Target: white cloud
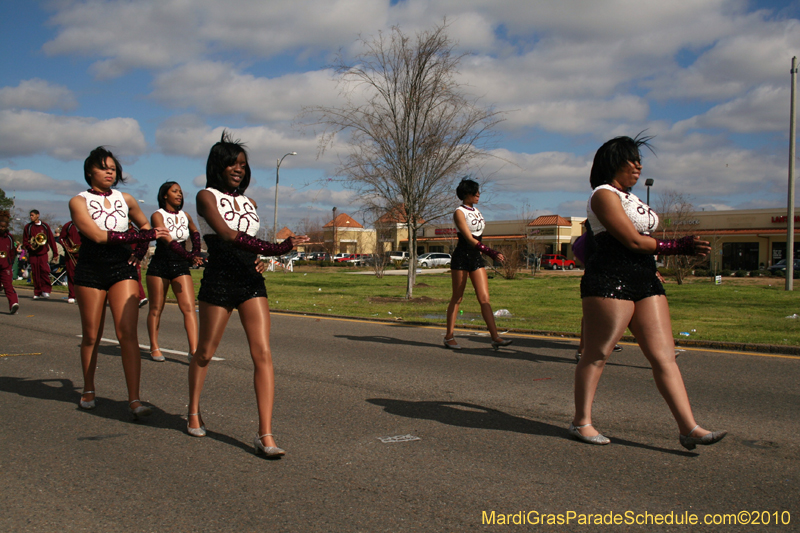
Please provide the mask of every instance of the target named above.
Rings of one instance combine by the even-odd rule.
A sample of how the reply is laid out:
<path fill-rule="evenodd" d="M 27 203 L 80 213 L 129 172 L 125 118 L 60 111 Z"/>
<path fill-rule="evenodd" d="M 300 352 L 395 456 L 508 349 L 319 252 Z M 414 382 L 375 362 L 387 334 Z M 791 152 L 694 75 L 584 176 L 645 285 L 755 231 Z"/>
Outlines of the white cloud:
<path fill-rule="evenodd" d="M 64 86 L 51 84 L 44 80 L 37 78 L 22 80 L 17 87 L 6 87 L 0 88 L 0 109 L 13 108 L 43 111 L 53 109 L 60 109 L 64 111 L 69 111 L 77 108 L 77 102 L 72 92 Z"/>
<path fill-rule="evenodd" d="M 244 73 L 229 63 L 204 61 L 191 63 L 157 76 L 154 82 L 153 98 L 176 107 L 194 108 L 209 116 L 241 115 L 251 122 L 278 121 L 292 121 L 300 111 L 302 106 L 321 105 L 334 105 L 337 97 L 336 83 L 332 78 L 332 70 L 323 70 L 289 74 L 273 79 L 258 77 Z"/>
<path fill-rule="evenodd" d="M 274 168 L 278 159 L 287 153 L 295 151 L 299 154 L 293 157 L 292 166 L 299 168 L 329 168 L 334 161 L 332 155 L 325 155 L 323 159 L 316 159 L 318 141 L 314 138 L 290 137 L 285 133 L 265 126 L 236 128 L 218 127 L 212 128 L 191 117 L 182 117 L 175 120 L 165 122 L 156 132 L 156 144 L 166 155 L 178 155 L 206 159 L 211 147 L 220 140 L 224 130 L 229 131 L 234 139 L 241 140 L 246 146 L 251 167 Z"/>
<path fill-rule="evenodd" d="M 714 203 L 703 203 L 695 206 L 695 208 L 699 210 L 710 211 L 722 211 L 733 210 L 734 208 L 726 204 Z"/>
<path fill-rule="evenodd" d="M 544 152 L 532 154 L 511 152 L 503 148 L 491 152 L 493 158 L 484 165 L 484 173 L 492 177 L 494 187 L 498 192 L 519 191 L 534 191 L 538 192 L 562 190 L 571 191 L 585 191 L 588 187 L 588 179 L 591 161 L 573 154 L 562 152 Z"/>
<path fill-rule="evenodd" d="M 790 97 L 788 88 L 779 88 L 768 86 L 762 86 L 739 98 L 734 99 L 714 107 L 705 113 L 675 124 L 675 129 L 715 128 L 738 133 L 749 133 L 779 131 L 786 131 L 788 126 L 788 114 Z"/>
<path fill-rule="evenodd" d="M 46 175 L 28 169 L 16 170 L 7 167 L 5 168 L 0 168 L 0 188 L 10 195 L 12 191 L 46 191 L 57 194 L 68 195 L 74 195 L 87 187 L 75 181 L 67 180 L 56 180 Z"/>
<path fill-rule="evenodd" d="M 21 111 L 1 110 L 0 115 L 0 157 L 17 157 L 43 153 L 64 161 L 85 159 L 91 150 L 100 145 L 107 146 L 117 157 L 137 157 L 146 151 L 146 144 L 138 122 L 131 118 L 115 118 L 106 120 L 84 117 L 66 117 L 31 111 Z"/>

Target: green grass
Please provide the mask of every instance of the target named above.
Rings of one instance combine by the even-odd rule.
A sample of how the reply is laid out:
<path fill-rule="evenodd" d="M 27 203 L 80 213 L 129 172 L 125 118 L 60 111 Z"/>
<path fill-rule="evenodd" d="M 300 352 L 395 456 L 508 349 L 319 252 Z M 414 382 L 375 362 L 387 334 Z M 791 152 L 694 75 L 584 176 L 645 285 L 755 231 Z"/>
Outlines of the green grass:
<path fill-rule="evenodd" d="M 718 286 L 702 277 L 681 285 L 669 282 L 666 287 L 670 305 L 674 337 L 683 339 L 679 332 L 690 332 L 688 339 L 800 346 L 800 319 L 784 318 L 800 312 L 800 298 L 797 293 L 784 291 L 784 281 L 777 278 L 758 280 L 727 278 Z M 385 276 L 380 279 L 370 275 L 356 275 L 330 270 L 321 272 L 310 267 L 305 271 L 265 273 L 270 305 L 273 310 L 385 319 L 444 324 L 444 315 L 451 292 L 450 274 L 418 275 L 413 301 L 405 301 L 406 276 Z M 513 317 L 496 319 L 500 328 L 579 333 L 582 312 L 579 294 L 580 275 L 560 273 L 539 273 L 534 279 L 524 274 L 513 280 L 502 279 L 499 275 L 488 281 L 493 309 L 509 309 Z M 461 308 L 464 314 L 459 318 L 459 324 L 483 325 L 475 293 L 468 282 Z M 202 271 L 192 270 L 196 292 L 199 288 Z M 30 286 L 22 281 L 15 285 Z"/>

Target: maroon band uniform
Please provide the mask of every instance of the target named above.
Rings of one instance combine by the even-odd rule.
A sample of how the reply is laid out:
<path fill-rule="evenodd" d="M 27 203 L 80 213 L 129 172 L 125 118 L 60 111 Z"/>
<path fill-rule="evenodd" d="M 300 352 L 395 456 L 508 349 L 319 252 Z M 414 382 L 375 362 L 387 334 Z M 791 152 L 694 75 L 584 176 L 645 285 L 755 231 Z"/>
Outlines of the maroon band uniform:
<path fill-rule="evenodd" d="M 12 235 L 7 231 L 0 234 L 0 284 L 3 288 L 8 302 L 10 312 L 13 306 L 18 303 L 18 296 L 13 286 L 12 267 L 16 253 L 16 249 Z"/>
<path fill-rule="evenodd" d="M 44 292 L 49 295 L 52 290 L 50 278 L 50 270 L 48 262 L 48 248 L 52 249 L 53 258 L 58 258 L 58 253 L 54 237 L 50 227 L 44 222 L 35 223 L 31 222 L 26 225 L 23 232 L 23 245 L 29 253 L 29 260 L 32 270 L 32 279 L 34 287 L 34 296 L 42 296 Z M 47 241 L 46 245 L 35 248 L 31 247 L 36 236 L 41 233 L 45 234 Z"/>
<path fill-rule="evenodd" d="M 72 221 L 68 221 L 62 228 L 59 239 L 65 250 L 66 259 L 65 264 L 68 282 L 68 299 L 75 299 L 74 281 L 75 269 L 79 254 L 79 248 L 81 244 L 81 239 L 79 231 Z"/>

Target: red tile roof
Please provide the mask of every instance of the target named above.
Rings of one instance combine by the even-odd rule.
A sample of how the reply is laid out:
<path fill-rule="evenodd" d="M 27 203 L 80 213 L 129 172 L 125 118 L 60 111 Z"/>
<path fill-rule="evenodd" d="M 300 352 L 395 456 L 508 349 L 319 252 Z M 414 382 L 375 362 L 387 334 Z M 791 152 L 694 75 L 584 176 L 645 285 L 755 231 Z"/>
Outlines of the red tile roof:
<path fill-rule="evenodd" d="M 284 240 L 295 235 L 292 231 L 287 228 L 289 227 L 285 227 L 278 231 L 278 232 L 276 236 L 276 240 Z"/>
<path fill-rule="evenodd" d="M 537 218 L 529 223 L 528 226 L 571 226 L 571 223 L 566 219 L 558 215 L 542 215 Z"/>
<path fill-rule="evenodd" d="M 356 221 L 346 213 L 342 213 L 337 215 L 335 219 L 335 226 L 338 228 L 363 228 L 363 226 Z M 329 228 L 334 226 L 334 219 L 323 226 L 325 228 Z"/>

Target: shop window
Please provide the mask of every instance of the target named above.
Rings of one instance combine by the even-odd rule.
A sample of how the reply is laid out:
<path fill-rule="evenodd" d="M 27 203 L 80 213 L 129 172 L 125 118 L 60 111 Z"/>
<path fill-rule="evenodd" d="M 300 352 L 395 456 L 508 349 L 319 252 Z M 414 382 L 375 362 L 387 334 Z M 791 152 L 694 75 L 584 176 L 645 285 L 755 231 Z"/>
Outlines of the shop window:
<path fill-rule="evenodd" d="M 430 246 L 429 248 L 429 252 L 433 252 L 440 253 L 444 252 L 444 246 Z"/>
<path fill-rule="evenodd" d="M 722 268 L 728 270 L 758 270 L 759 242 L 742 242 L 740 243 L 734 242 L 732 243 L 723 243 L 723 249 Z"/>

